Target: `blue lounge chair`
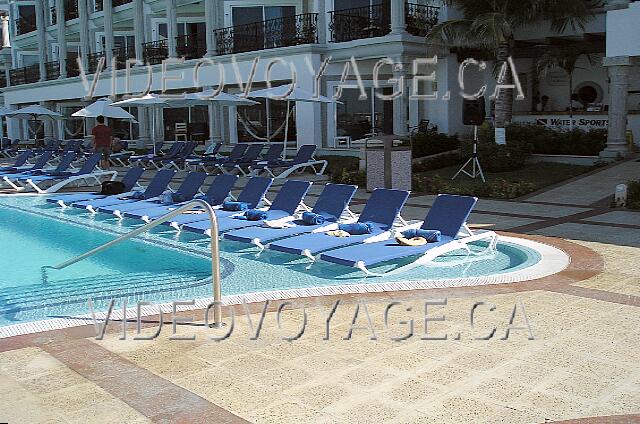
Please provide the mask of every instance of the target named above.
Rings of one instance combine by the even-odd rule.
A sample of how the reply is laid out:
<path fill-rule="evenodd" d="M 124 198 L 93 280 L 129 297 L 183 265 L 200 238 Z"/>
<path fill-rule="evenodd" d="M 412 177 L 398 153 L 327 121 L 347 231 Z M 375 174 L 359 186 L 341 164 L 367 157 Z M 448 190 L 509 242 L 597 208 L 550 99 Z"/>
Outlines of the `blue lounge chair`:
<path fill-rule="evenodd" d="M 219 163 L 215 165 L 221 172 L 225 173 L 229 173 L 237 171 L 245 175 L 246 175 L 242 169 L 242 165 L 248 164 L 252 163 L 258 159 L 264 147 L 264 144 L 258 143 L 251 143 L 243 155 L 238 159 L 233 159 L 229 158 L 229 160 L 225 162 Z"/>
<path fill-rule="evenodd" d="M 0 167 L 0 174 L 6 172 L 19 172 L 19 168 L 20 169 L 24 168 L 32 154 L 31 150 L 27 149 L 19 154 L 15 159 L 14 164 L 9 166 Z"/>
<path fill-rule="evenodd" d="M 165 169 L 175 168 L 178 171 L 182 171 L 181 164 L 185 167 L 186 171 L 186 160 L 190 158 L 198 144 L 197 142 L 187 142 L 179 152 L 179 153 L 172 158 L 159 160 L 158 162 L 161 167 Z"/>
<path fill-rule="evenodd" d="M 1 153 L 3 157 L 7 158 L 11 158 L 18 154 L 19 145 L 20 141 L 19 139 L 12 140 L 14 141 L 9 140 L 9 143 L 4 145 L 0 153 Z"/>
<path fill-rule="evenodd" d="M 102 199 L 110 196 L 99 193 L 75 193 L 73 194 L 65 194 L 51 197 L 46 199 L 47 202 L 57 204 L 65 208 L 75 202 L 97 199 Z M 138 182 L 144 171 L 144 169 L 140 167 L 132 167 L 127 172 L 121 181 L 125 187 L 123 193 L 117 196 L 129 195 L 135 186 L 142 188 L 138 183 Z"/>
<path fill-rule="evenodd" d="M 262 155 L 260 159 L 257 158 L 253 159 L 248 154 L 239 161 L 235 163 L 235 167 L 239 172 L 245 176 L 251 175 L 251 166 L 260 163 L 266 164 L 278 160 L 281 156 L 284 149 L 284 144 L 272 144 L 269 148 L 266 153 Z"/>
<path fill-rule="evenodd" d="M 122 204 L 142 200 L 146 200 L 155 198 L 161 195 L 166 190 L 169 183 L 175 174 L 175 170 L 159 170 L 143 192 L 138 196 L 132 197 L 132 194 L 112 196 L 102 199 L 89 200 L 85 201 L 75 202 L 71 205 L 75 208 L 86 209 L 92 213 L 97 213 L 97 209 L 100 207 L 118 204 Z"/>
<path fill-rule="evenodd" d="M 95 153 L 88 157 L 81 168 L 76 172 L 63 171 L 59 172 L 52 172 L 45 175 L 30 177 L 26 179 L 27 188 L 32 188 L 40 194 L 57 192 L 62 188 L 75 183 L 77 186 L 88 185 L 93 181 L 97 185 L 101 185 L 101 178 L 107 177 L 113 181 L 117 176 L 117 171 L 101 170 L 95 170 L 101 158 L 101 153 Z M 52 183 L 48 188 L 40 187 L 43 183 L 47 184 Z M 71 155 L 76 153 L 67 153 Z"/>
<path fill-rule="evenodd" d="M 30 166 L 25 166 L 11 170 L 6 171 L 0 174 L 4 178 L 6 176 L 10 176 L 20 174 L 24 174 L 41 170 L 46 166 L 53 156 L 53 152 L 46 152 L 41 155 L 37 157 L 35 163 Z"/>
<path fill-rule="evenodd" d="M 157 155 L 149 154 L 151 155 L 145 155 L 139 158 L 135 159 L 131 158 L 130 163 L 143 166 L 149 165 L 153 165 L 156 169 L 160 169 L 160 166 L 157 165 L 157 161 L 159 161 L 167 159 L 171 159 L 178 155 L 182 149 L 185 143 L 183 142 L 176 142 L 172 144 L 170 149 L 165 154 Z"/>
<path fill-rule="evenodd" d="M 349 237 L 338 237 L 330 236 L 324 233 L 316 233 L 306 234 L 279 240 L 268 245 L 269 249 L 275 250 L 287 253 L 305 256 L 315 262 L 315 255 L 322 252 L 359 243 L 387 235 L 398 217 L 403 206 L 410 193 L 406 191 L 379 188 L 373 192 L 358 219 L 357 223 L 370 223 L 373 228 L 371 234 L 359 235 L 353 235 Z M 336 223 L 333 229 L 338 228 Z"/>
<path fill-rule="evenodd" d="M 261 177 L 255 177 L 248 180 L 247 184 L 238 196 L 237 201 L 240 202 L 247 203 L 250 208 L 256 208 L 263 200 L 273 181 L 272 179 Z M 204 220 L 203 219 L 202 215 L 197 213 L 190 213 L 186 214 L 182 214 L 176 217 L 170 222 L 163 223 L 172 227 L 181 232 L 181 226 Z M 217 215 L 221 217 L 227 215 L 231 215 L 237 212 L 229 212 L 220 210 L 220 207 L 215 207 Z"/>
<path fill-rule="evenodd" d="M 135 152 L 131 151 L 120 152 L 112 154 L 109 158 L 113 157 L 116 164 L 120 163 L 124 165 L 124 160 L 128 160 L 131 165 L 135 162 L 147 160 L 157 156 L 165 154 L 162 149 L 164 145 L 164 141 L 160 141 L 156 142 L 154 147 L 147 149 L 147 153 L 139 155 L 134 155 Z"/>
<path fill-rule="evenodd" d="M 3 176 L 3 181 L 15 190 L 23 190 L 25 187 L 19 182 L 32 178 L 43 176 L 48 176 L 52 173 L 60 173 L 65 171 L 69 168 L 76 157 L 75 153 L 71 152 L 64 155 L 58 164 L 54 169 L 47 170 L 41 169 L 43 168 L 30 170 L 26 172 L 17 173 Z M 41 156 L 45 156 L 47 154 L 52 154 L 52 152 L 47 152 Z"/>
<path fill-rule="evenodd" d="M 202 195 L 195 197 L 207 201 L 210 205 L 215 206 L 221 205 L 230 195 L 231 190 L 238 180 L 238 176 L 234 175 L 218 175 L 214 180 L 207 191 Z M 174 210 L 179 206 L 187 202 L 181 204 L 166 206 L 157 206 L 139 210 L 125 212 L 125 217 L 141 219 L 146 222 L 151 222 L 152 219 L 158 218 Z"/>
<path fill-rule="evenodd" d="M 254 244 L 262 250 L 266 244 L 272 241 L 307 233 L 319 232 L 328 225 L 337 222 L 345 212 L 357 189 L 357 186 L 337 184 L 327 184 L 318 198 L 311 212 L 324 216 L 325 222 L 317 225 L 307 225 L 300 219 L 294 220 L 290 222 L 288 227 L 282 228 L 261 227 L 257 228 L 248 228 L 227 232 L 223 238 L 235 241 Z"/>
<path fill-rule="evenodd" d="M 296 171 L 303 171 L 307 168 L 311 168 L 316 175 L 322 175 L 329 163 L 325 160 L 317 160 L 313 157 L 317 148 L 315 145 L 302 145 L 299 149 L 295 157 L 290 160 L 282 160 L 278 159 L 266 164 L 259 162 L 251 166 L 251 174 L 254 175 L 265 173 L 276 179 L 281 179 L 286 178 Z M 321 166 L 320 170 L 316 170 L 316 166 Z M 281 173 L 276 175 L 277 171 Z"/>
<path fill-rule="evenodd" d="M 170 193 L 173 198 L 179 198 L 184 200 L 172 201 L 171 204 L 180 203 L 184 201 L 192 200 L 206 179 L 207 174 L 202 172 L 190 172 L 185 178 L 180 186 L 174 193 Z M 104 206 L 98 208 L 98 212 L 111 213 L 119 218 L 124 218 L 124 213 L 128 211 L 133 211 L 161 205 L 164 199 L 158 197 L 157 199 L 141 200 L 129 203 Z"/>
<path fill-rule="evenodd" d="M 206 170 L 210 167 L 210 170 L 216 169 L 217 165 L 222 163 L 240 160 L 248 149 L 248 144 L 246 143 L 235 144 L 228 157 L 205 157 L 201 158 L 196 161 L 189 162 L 189 166 L 199 166 Z"/>
<path fill-rule="evenodd" d="M 466 226 L 466 222 L 478 199 L 472 197 L 451 195 L 439 195 L 422 223 L 417 225 L 423 230 L 436 230 L 441 232 L 440 241 L 419 246 L 407 246 L 401 245 L 393 238 L 372 243 L 364 243 L 325 252 L 320 256 L 322 260 L 346 266 L 357 267 L 368 275 L 384 275 L 400 273 L 416 267 L 432 263 L 438 257 L 462 249 L 470 253 L 469 243 L 484 241 L 489 243 L 488 249 L 495 251 L 497 236 L 494 232 L 490 231 L 474 234 Z M 368 268 L 394 260 L 414 257 L 418 257 L 415 261 L 381 274 L 370 271 Z M 468 235 L 458 238 L 458 234 L 464 229 Z"/>
<path fill-rule="evenodd" d="M 216 213 L 218 220 L 218 231 L 221 233 L 231 230 L 262 225 L 264 221 L 282 220 L 288 218 L 293 219 L 298 208 L 302 205 L 302 201 L 309 189 L 312 183 L 307 181 L 288 180 L 283 185 L 270 206 L 265 210 L 266 218 L 262 220 L 252 221 L 244 219 L 237 219 L 244 214 L 241 212 L 231 212 L 221 211 Z M 182 229 L 188 231 L 207 235 L 211 235 L 210 221 L 208 220 L 190 223 L 183 226 Z"/>

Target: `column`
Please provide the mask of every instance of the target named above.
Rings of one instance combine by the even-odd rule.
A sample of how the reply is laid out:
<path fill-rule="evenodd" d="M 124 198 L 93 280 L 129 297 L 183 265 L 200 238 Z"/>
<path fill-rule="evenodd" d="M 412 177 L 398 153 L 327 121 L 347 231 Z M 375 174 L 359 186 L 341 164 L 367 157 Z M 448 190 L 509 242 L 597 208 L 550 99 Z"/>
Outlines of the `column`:
<path fill-rule="evenodd" d="M 77 0 L 77 6 L 79 18 L 80 44 L 80 51 L 81 59 L 84 69 L 86 70 L 88 66 L 88 55 L 91 51 L 89 37 L 89 30 L 88 15 L 87 0 Z"/>
<path fill-rule="evenodd" d="M 46 72 L 47 52 L 46 33 L 46 29 L 43 1 L 36 1 L 35 4 L 36 21 L 37 31 L 38 46 L 39 58 L 39 67 L 40 81 L 46 80 Z"/>
<path fill-rule="evenodd" d="M 216 52 L 216 42 L 215 38 L 214 31 L 218 27 L 217 22 L 217 13 L 216 0 L 205 0 L 205 24 L 206 38 L 207 50 L 206 57 L 211 57 L 215 56 Z"/>
<path fill-rule="evenodd" d="M 600 154 L 600 158 L 611 159 L 615 159 L 621 157 L 627 157 L 630 153 L 626 139 L 627 119 L 628 114 L 627 105 L 627 100 L 629 88 L 629 77 L 631 66 L 630 57 L 605 57 L 604 61 L 604 65 L 607 69 L 609 78 L 609 90 L 608 129 L 607 146 Z"/>
<path fill-rule="evenodd" d="M 177 0 L 166 0 L 166 9 L 167 31 L 169 58 L 177 58 L 176 43 L 176 38 L 178 34 L 177 27 Z"/>
<path fill-rule="evenodd" d="M 291 102 L 291 108 L 295 110 L 296 129 L 297 131 L 295 140 L 298 148 L 303 145 L 308 144 L 314 144 L 321 148 L 324 133 L 326 133 L 326 129 L 322 124 L 322 104 L 313 102 Z M 298 72 L 298 86 L 310 92 L 315 92 L 315 82 L 313 76 L 308 72 Z M 314 69 L 319 69 L 321 62 L 320 55 L 310 55 L 310 61 Z"/>
<path fill-rule="evenodd" d="M 407 85 L 405 79 L 406 73 L 404 64 L 400 65 L 401 62 L 397 62 L 398 66 L 393 69 L 393 77 L 397 80 L 395 90 L 400 90 L 400 80 L 403 87 L 402 95 L 398 96 L 393 99 L 393 131 L 396 136 L 406 136 L 408 133 L 408 91 L 406 87 Z"/>
<path fill-rule="evenodd" d="M 406 25 L 405 4 L 405 0 L 396 0 L 390 2 L 391 11 L 391 34 L 397 34 L 406 33 Z"/>
<path fill-rule="evenodd" d="M 105 62 L 105 67 L 111 67 L 112 63 L 114 45 L 113 30 L 113 7 L 112 0 L 103 0 L 103 10 L 104 32 L 105 36 L 104 51 Z"/>
<path fill-rule="evenodd" d="M 145 26 L 144 5 L 143 0 L 134 0 L 134 31 L 135 45 L 136 59 L 139 64 L 144 64 L 143 45 L 145 41 Z"/>
<path fill-rule="evenodd" d="M 209 139 L 213 142 L 219 142 L 223 141 L 221 130 L 220 110 L 221 106 L 210 102 L 208 109 L 209 129 Z"/>
<path fill-rule="evenodd" d="M 144 148 L 148 142 L 150 138 L 150 134 L 149 115 L 147 107 L 138 107 L 137 116 L 139 134 L 138 137 L 139 144 L 135 147 L 140 148 Z"/>
<path fill-rule="evenodd" d="M 60 78 L 67 78 L 67 51 L 66 32 L 65 9 L 65 0 L 56 0 L 56 17 L 57 39 L 59 46 L 59 51 L 58 55 Z"/>
<path fill-rule="evenodd" d="M 313 13 L 317 13 L 318 17 L 317 22 L 318 41 L 321 45 L 327 43 L 327 21 L 326 0 L 314 0 L 313 5 Z"/>
<path fill-rule="evenodd" d="M 4 48 L 11 47 L 10 40 L 9 21 L 9 17 L 8 15 L 4 15 L 0 17 L 0 21 L 2 26 L 2 47 Z"/>

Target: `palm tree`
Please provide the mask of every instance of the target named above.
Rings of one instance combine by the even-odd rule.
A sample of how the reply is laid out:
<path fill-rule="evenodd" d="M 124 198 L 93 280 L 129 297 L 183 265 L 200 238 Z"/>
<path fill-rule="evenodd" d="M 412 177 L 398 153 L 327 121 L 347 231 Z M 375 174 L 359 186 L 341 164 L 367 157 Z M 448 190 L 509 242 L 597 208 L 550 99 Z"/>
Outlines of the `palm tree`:
<path fill-rule="evenodd" d="M 462 12 L 463 18 L 446 21 L 434 27 L 427 36 L 428 42 L 450 47 L 472 48 L 490 52 L 496 60 L 498 69 L 506 63 L 509 57 L 513 56 L 515 44 L 515 32 L 524 26 L 549 20 L 553 31 L 560 34 L 568 28 L 575 30 L 584 29 L 584 25 L 594 16 L 594 8 L 602 6 L 602 0 L 444 0 L 445 4 Z M 511 121 L 513 108 L 513 90 L 500 90 L 495 102 L 495 128 L 504 128 Z M 512 84 L 514 78 L 508 66 L 503 84 Z"/>
<path fill-rule="evenodd" d="M 552 50 L 548 50 L 535 60 L 535 71 L 540 75 L 545 75 L 554 69 L 561 69 L 565 71 L 569 77 L 569 94 L 568 98 L 569 102 L 570 120 L 570 130 L 573 130 L 573 106 L 571 98 L 573 94 L 573 75 L 576 69 L 578 69 L 577 63 L 580 58 L 584 55 L 591 66 L 595 62 L 590 52 L 586 50 L 582 49 L 578 46 L 563 46 Z"/>

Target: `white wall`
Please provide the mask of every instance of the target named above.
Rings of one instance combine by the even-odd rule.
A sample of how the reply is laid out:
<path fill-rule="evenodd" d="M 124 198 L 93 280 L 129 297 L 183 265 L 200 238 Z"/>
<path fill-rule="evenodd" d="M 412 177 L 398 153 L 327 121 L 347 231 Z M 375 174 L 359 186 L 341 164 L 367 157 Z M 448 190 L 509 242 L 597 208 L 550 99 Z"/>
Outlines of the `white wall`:
<path fill-rule="evenodd" d="M 608 11 L 606 21 L 607 38 L 606 49 L 606 54 L 608 57 L 625 56 L 640 56 L 640 2 L 636 2 L 630 3 L 628 9 L 623 9 Z"/>

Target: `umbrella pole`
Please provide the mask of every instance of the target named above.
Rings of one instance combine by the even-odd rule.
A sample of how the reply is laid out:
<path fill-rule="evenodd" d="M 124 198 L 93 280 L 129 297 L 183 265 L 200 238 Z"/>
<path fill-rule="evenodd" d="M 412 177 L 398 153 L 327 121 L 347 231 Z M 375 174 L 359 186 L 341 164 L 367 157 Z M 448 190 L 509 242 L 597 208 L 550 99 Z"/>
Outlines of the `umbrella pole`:
<path fill-rule="evenodd" d="M 287 104 L 285 120 L 285 127 L 284 144 L 283 155 L 283 159 L 286 159 L 287 154 L 288 142 L 289 119 L 290 107 L 290 100 L 287 99 Z"/>
<path fill-rule="evenodd" d="M 267 141 L 270 142 L 271 140 L 270 121 L 270 103 L 268 97 L 266 100 L 266 133 Z"/>

